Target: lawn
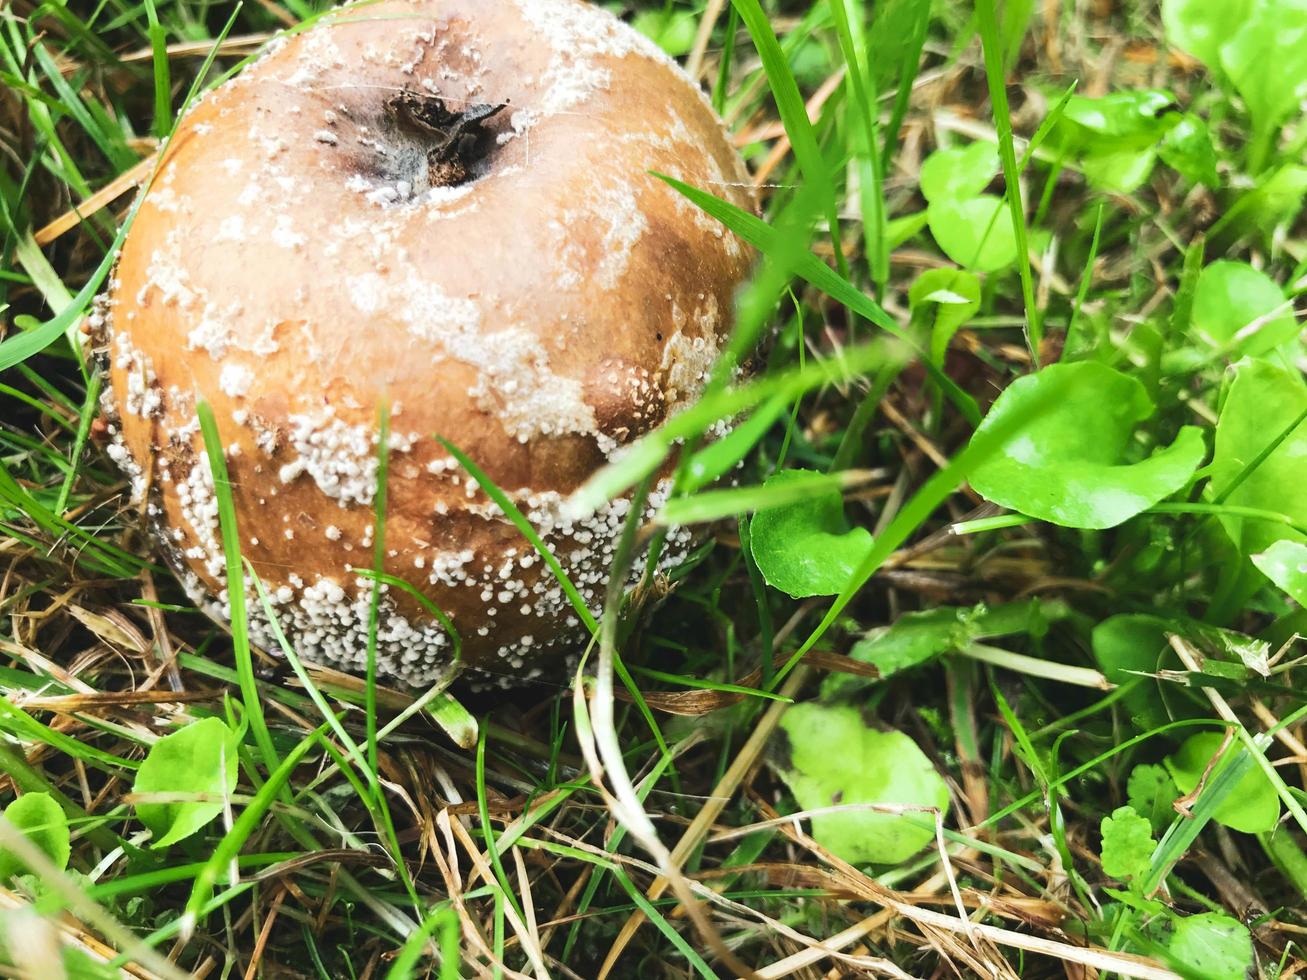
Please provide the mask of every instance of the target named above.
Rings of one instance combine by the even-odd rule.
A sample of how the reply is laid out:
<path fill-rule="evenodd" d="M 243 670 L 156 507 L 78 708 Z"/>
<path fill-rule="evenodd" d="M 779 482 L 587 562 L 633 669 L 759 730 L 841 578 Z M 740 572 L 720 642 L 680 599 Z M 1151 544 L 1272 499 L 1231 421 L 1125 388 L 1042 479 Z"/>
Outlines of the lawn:
<path fill-rule="evenodd" d="M 473 669 L 411 687 L 379 665 L 379 596 L 414 590 L 386 564 L 389 450 L 375 453 L 376 486 L 360 514 L 375 549 L 364 667 L 341 673 L 263 626 L 274 604 L 245 548 L 214 410 L 200 400 L 192 429 L 214 486 L 216 543 L 232 599 L 216 624 L 154 542 L 101 406 L 106 363 L 87 354 L 97 296 L 174 128 L 197 99 L 328 9 L 316 0 L 13 1 L 0 8 L 0 950 L 3 976 L 50 978 L 785 977 L 1286 978 L 1307 974 L 1307 356 L 1301 319 L 1307 287 L 1307 7 L 1302 0 L 643 0 L 601 3 L 680 61 L 726 123 L 759 197 L 756 214 L 722 189 L 655 173 L 683 217 L 748 244 L 756 258 L 705 392 L 626 445 L 568 498 L 578 514 L 627 496 L 603 580 L 582 595 L 477 449 L 448 432 L 449 466 L 499 514 L 579 623 L 536 677 L 501 687 Z M 385 407 L 375 445 L 393 446 Z"/>

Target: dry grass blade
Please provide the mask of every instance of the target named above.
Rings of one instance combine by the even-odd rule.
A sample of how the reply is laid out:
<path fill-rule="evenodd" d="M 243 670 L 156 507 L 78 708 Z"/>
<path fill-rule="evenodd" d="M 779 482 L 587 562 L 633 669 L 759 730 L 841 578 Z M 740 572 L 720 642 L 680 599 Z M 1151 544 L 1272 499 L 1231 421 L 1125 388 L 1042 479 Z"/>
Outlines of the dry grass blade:
<path fill-rule="evenodd" d="M 753 696 L 742 692 L 706 689 L 676 692 L 642 692 L 642 697 L 650 708 L 670 714 L 693 717 L 703 715 L 741 702 Z M 812 669 L 871 678 L 879 678 L 879 672 L 873 665 L 861 662 L 844 655 L 813 650 L 804 655 L 802 662 Z M 756 689 L 763 677 L 761 668 L 757 668 L 732 682 L 736 686 Z M 789 654 L 779 653 L 774 656 L 773 667 L 779 667 L 788 661 Z M 633 700 L 629 693 L 619 690 L 614 693 L 618 699 L 629 702 Z"/>
<path fill-rule="evenodd" d="M 912 905 L 859 870 L 831 853 L 792 824 L 781 824 L 782 831 L 795 842 L 832 869 L 837 880 L 869 901 L 879 904 L 917 925 L 944 933 L 964 933 L 968 931 L 999 947 L 1019 949 L 1095 970 L 1115 973 L 1138 980 L 1184 980 L 1180 975 L 1146 958 L 1099 948 L 1079 946 L 979 923 L 967 922 L 965 926 L 957 918 Z M 1002 970 L 1006 965 L 993 964 Z"/>
<path fill-rule="evenodd" d="M 43 247 L 55 241 L 64 234 L 72 230 L 124 194 L 136 188 L 148 178 L 156 162 L 157 154 L 151 154 L 101 188 L 77 206 L 39 229 L 34 236 L 36 243 Z"/>
<path fill-rule="evenodd" d="M 789 704 L 782 701 L 772 703 L 761 717 L 750 736 L 714 788 L 703 806 L 670 853 L 670 866 L 679 869 L 689 854 L 700 844 L 750 771 L 754 768 L 768 740 L 774 732 Z M 643 913 L 636 911 L 626 921 L 609 949 L 598 979 L 607 977 L 645 919 Z M 795 696 L 809 676 L 809 668 L 801 666 L 792 672 L 778 693 L 789 700 Z M 672 884 L 665 875 L 660 874 L 645 893 L 651 901 L 660 898 Z"/>

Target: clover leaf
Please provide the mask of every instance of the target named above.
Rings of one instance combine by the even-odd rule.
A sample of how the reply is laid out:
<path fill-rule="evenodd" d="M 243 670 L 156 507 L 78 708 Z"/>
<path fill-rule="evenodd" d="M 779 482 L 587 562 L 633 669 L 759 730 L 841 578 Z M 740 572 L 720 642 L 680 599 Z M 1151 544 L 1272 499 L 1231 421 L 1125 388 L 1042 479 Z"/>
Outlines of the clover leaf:
<path fill-rule="evenodd" d="M 1234 789 L 1216 808 L 1212 818 L 1220 824 L 1245 833 L 1262 833 L 1274 829 L 1279 819 L 1280 803 L 1276 789 L 1260 768 L 1253 768 L 1242 777 Z M 1188 738 L 1175 753 L 1165 760 L 1165 764 L 1181 793 L 1191 793 L 1205 777 L 1209 779 L 1208 769 L 1225 741 L 1218 732 L 1202 732 Z M 1230 756 L 1212 772 L 1229 764 Z"/>
<path fill-rule="evenodd" d="M 1050 391 L 1056 395 L 1049 408 L 1027 421 L 1021 434 L 974 470 L 970 485 L 987 500 L 1052 523 L 1077 528 L 1106 528 L 1120 524 L 1185 486 L 1206 454 L 1199 428 L 1185 426 L 1171 445 L 1139 461 L 1128 460 L 1135 426 L 1153 414 L 1153 405 L 1140 381 L 1093 361 L 1054 365 L 1015 381 L 1002 392 L 977 430 L 977 437 L 1015 416 L 1029 414 L 1031 403 L 1045 404 Z"/>
<path fill-rule="evenodd" d="M 65 813 L 58 803 L 46 792 L 29 792 L 17 798 L 5 808 L 4 816 L 14 827 L 23 832 L 30 842 L 43 852 L 60 871 L 66 868 L 71 854 L 70 833 Z M 0 848 L 0 881 L 26 869 L 26 864 L 18 855 Z"/>
<path fill-rule="evenodd" d="M 137 794 L 187 794 L 205 798 L 178 802 L 141 802 L 136 805 L 138 818 L 153 833 L 153 847 L 165 847 L 198 832 L 223 811 L 223 800 L 235 790 L 237 783 L 237 742 L 235 734 L 219 719 L 210 717 L 196 721 L 160 739 L 151 748 L 137 773 L 133 790 Z"/>
<path fill-rule="evenodd" d="M 1291 307 L 1279 286 L 1264 273 L 1243 262 L 1220 260 L 1207 265 L 1199 275 L 1194 296 L 1192 317 L 1193 329 L 1201 339 L 1216 347 L 1250 355 L 1263 354 L 1294 338 L 1300 332 Z"/>
<path fill-rule="evenodd" d="M 878 731 L 868 726 L 857 708 L 808 702 L 791 707 L 779 724 L 789 746 L 779 770 L 801 808 L 808 810 L 843 804 L 896 804 L 908 807 L 931 807 L 946 812 L 949 802 L 948 788 L 929 760 L 910 737 L 898 731 Z M 924 812 L 880 812 L 867 808 L 813 815 L 813 838 L 838 856 L 853 863 L 897 864 L 911 857 L 935 839 L 933 816 Z"/>
<path fill-rule="evenodd" d="M 933 152 L 922 163 L 919 180 L 921 192 L 928 202 L 947 200 L 958 200 L 974 197 L 982 193 L 998 172 L 999 166 L 997 147 L 992 143 L 977 142 L 963 148 L 952 148 Z"/>
<path fill-rule="evenodd" d="M 934 364 L 942 365 L 949 343 L 958 330 L 980 309 L 981 281 L 973 274 L 962 269 L 941 268 L 926 271 L 917 278 L 909 289 L 909 303 L 914 319 L 930 324 L 928 335 L 929 356 Z"/>
<path fill-rule="evenodd" d="M 812 494 L 805 500 L 760 511 L 750 520 L 750 541 L 753 558 L 768 584 L 794 597 L 837 594 L 845 588 L 872 547 L 872 536 L 864 527 L 849 528 L 845 519 L 840 491 L 827 483 L 815 484 Z M 822 476 L 803 470 L 784 470 L 775 474 L 764 483 L 764 489 Z"/>
<path fill-rule="evenodd" d="M 927 210 L 929 228 L 938 245 L 952 261 L 963 267 L 983 272 L 995 272 L 1013 264 L 1018 256 L 1015 234 L 1002 199 L 993 195 L 984 194 L 974 197 L 958 199 L 946 198 L 931 202 Z"/>
<path fill-rule="evenodd" d="M 1307 495 L 1301 492 L 1307 481 L 1307 388 L 1300 377 L 1266 361 L 1246 359 L 1237 364 L 1224 394 L 1216 431 L 1211 473 L 1210 496 L 1228 505 L 1276 513 L 1285 516 L 1299 528 L 1307 526 Z M 1307 537 L 1286 524 L 1225 513 L 1220 516 L 1224 528 L 1244 554 L 1264 553 L 1281 539 L 1307 543 Z"/>

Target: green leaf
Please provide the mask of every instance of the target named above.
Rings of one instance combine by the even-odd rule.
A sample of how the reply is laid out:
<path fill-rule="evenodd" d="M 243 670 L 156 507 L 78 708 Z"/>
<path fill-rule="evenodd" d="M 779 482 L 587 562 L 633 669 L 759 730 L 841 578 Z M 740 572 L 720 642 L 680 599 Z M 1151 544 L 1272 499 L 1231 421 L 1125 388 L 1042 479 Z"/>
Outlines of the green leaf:
<path fill-rule="evenodd" d="M 1164 136 L 1159 147 L 1159 154 L 1162 160 L 1191 182 L 1215 188 L 1220 182 L 1217 166 L 1217 156 L 1207 124 L 1199 117 L 1187 112 Z"/>
<path fill-rule="evenodd" d="M 968 621 L 971 610 L 954 607 L 905 613 L 890 626 L 873 629 L 854 645 L 849 654 L 853 659 L 874 665 L 883 679 L 955 650 L 977 638 Z"/>
<path fill-rule="evenodd" d="M 1223 43 L 1233 35 L 1247 18 L 1253 5 L 1253 0 L 1163 0 L 1161 13 L 1166 36 L 1168 42 L 1202 61 L 1209 69 L 1220 70 L 1220 49 Z"/>
<path fill-rule="evenodd" d="M 777 38 L 770 19 L 757 0 L 732 0 L 756 47 L 786 133 L 790 140 L 794 157 L 806 181 L 817 189 L 817 194 L 825 207 L 839 255 L 838 206 L 830 171 L 818 141 L 815 128 L 808 115 L 805 103 L 786 55 Z M 816 45 L 802 49 L 821 51 Z"/>
<path fill-rule="evenodd" d="M 1074 95 L 1068 99 L 1062 118 L 1054 129 L 1054 142 L 1079 159 L 1084 173 L 1094 187 L 1116 193 L 1131 193 L 1146 181 L 1154 166 L 1159 142 L 1180 120 L 1173 95 L 1166 90 L 1126 90 L 1095 98 Z"/>
<path fill-rule="evenodd" d="M 1210 496 L 1227 504 L 1284 514 L 1299 527 L 1307 526 L 1307 495 L 1300 491 L 1307 483 L 1307 388 L 1300 377 L 1265 361 L 1247 358 L 1234 367 L 1233 376 L 1225 390 L 1216 432 L 1211 474 Z M 1285 539 L 1307 543 L 1307 537 L 1282 524 L 1223 513 L 1220 521 L 1241 551 L 1248 555 L 1265 552 L 1277 541 Z M 1271 448 L 1292 425 L 1292 431 Z"/>
<path fill-rule="evenodd" d="M 1163 725 L 1170 720 L 1166 705 L 1154 680 L 1139 681 L 1141 674 L 1154 674 L 1164 669 L 1179 669 L 1181 665 L 1166 641 L 1166 633 L 1175 629 L 1176 624 L 1162 618 L 1144 614 L 1119 614 L 1102 621 L 1092 631 L 1091 643 L 1094 656 L 1105 677 L 1113 684 L 1122 685 L 1139 682 L 1135 688 L 1124 694 L 1122 702 L 1134 727 L 1140 731 L 1147 731 Z"/>
<path fill-rule="evenodd" d="M 1302 0 L 1257 0 L 1249 15 L 1230 27 L 1237 27 L 1220 46 L 1220 63 L 1246 105 L 1252 119 L 1254 134 L 1266 134 L 1296 112 L 1307 94 L 1307 3 Z"/>
<path fill-rule="evenodd" d="M 653 40 L 671 57 L 680 57 L 688 53 L 693 46 L 697 31 L 698 19 L 693 12 L 685 10 L 656 9 L 643 11 L 634 18 L 632 26 Z"/>
<path fill-rule="evenodd" d="M 1168 946 L 1169 953 L 1191 972 L 1208 980 L 1244 980 L 1254 965 L 1254 954 L 1251 934 L 1243 924 L 1223 913 L 1207 912 L 1181 918 L 1176 921 Z"/>
<path fill-rule="evenodd" d="M 1307 545 L 1299 541 L 1283 539 L 1276 542 L 1263 552 L 1251 556 L 1253 564 L 1276 585 L 1301 605 L 1307 608 Z"/>
<path fill-rule="evenodd" d="M 971 486 L 987 500 L 1037 518 L 1068 527 L 1105 528 L 1120 524 L 1185 486 L 1206 454 L 1200 430 L 1186 425 L 1171 445 L 1142 460 L 1128 462 L 1135 425 L 1153 414 L 1154 407 L 1141 382 L 1094 361 L 1055 364 L 1013 382 L 1001 393 L 972 438 L 979 437 L 1012 415 L 1028 413 L 1031 402 L 1056 394 L 1053 406 L 1034 417 L 1019 437 L 974 470 Z"/>
<path fill-rule="evenodd" d="M 153 833 L 153 847 L 165 847 L 196 833 L 222 812 L 223 802 L 237 787 L 237 740 L 235 734 L 218 718 L 211 717 L 196 721 L 162 738 L 153 745 L 137 773 L 133 791 L 138 794 L 194 794 L 212 799 L 163 803 L 138 803 L 136 807 L 138 818 Z"/>
<path fill-rule="evenodd" d="M 917 744 L 903 732 L 871 730 L 856 708 L 807 703 L 790 707 L 779 724 L 788 741 L 788 757 L 779 769 L 800 807 L 806 810 L 845 804 L 895 804 L 936 808 L 945 813 L 950 800 L 947 786 Z M 933 818 L 927 813 L 896 814 L 853 809 L 812 817 L 813 838 L 842 858 L 853 863 L 897 864 L 912 857 L 934 839 Z"/>
<path fill-rule="evenodd" d="M 693 454 L 687 468 L 684 484 L 684 491 L 692 492 L 710 484 L 735 467 L 762 437 L 789 406 L 788 398 L 774 396 L 766 401 L 744 421 L 739 423 L 723 437 L 708 443 Z"/>
<path fill-rule="evenodd" d="M 1219 259 L 1205 267 L 1198 277 L 1192 315 L 1193 332 L 1203 341 L 1220 349 L 1248 355 L 1264 354 L 1295 338 L 1299 331 L 1292 309 L 1279 286 L 1264 273 L 1243 262 Z"/>
<path fill-rule="evenodd" d="M 992 195 L 981 195 L 961 200 L 947 198 L 931 202 L 927 210 L 928 225 L 938 245 L 952 261 L 964 267 L 983 272 L 994 272 L 1012 265 L 1018 257 L 1015 232 L 1003 212 L 1004 200 Z"/>
<path fill-rule="evenodd" d="M 794 597 L 837 594 L 849 583 L 854 572 L 872 548 L 872 536 L 864 527 L 849 528 L 845 519 L 841 493 L 827 484 L 813 492 L 808 500 L 758 512 L 750 521 L 751 550 L 755 561 L 768 584 Z M 824 476 L 803 470 L 784 470 L 773 475 L 762 485 L 767 489 Z"/>
<path fill-rule="evenodd" d="M 1047 633 L 1049 622 L 1067 617 L 1068 611 L 1064 604 L 1030 600 L 991 607 L 981 604 L 971 607 L 946 607 L 906 613 L 888 626 L 875 628 L 865 633 L 849 652 L 850 658 L 876 666 L 882 679 L 955 651 L 977 640 L 1014 634 L 1041 636 Z M 828 700 L 856 693 L 869 685 L 869 679 L 846 674 L 832 674 L 822 682 L 822 698 Z"/>
<path fill-rule="evenodd" d="M 30 842 L 43 852 L 60 871 L 67 868 L 71 852 L 70 833 L 65 813 L 59 804 L 47 792 L 29 792 L 17 798 L 5 808 L 4 816 L 14 827 L 23 832 Z M 0 881 L 6 880 L 15 874 L 26 870 L 26 864 L 15 854 L 0 848 Z"/>
<path fill-rule="evenodd" d="M 1140 764 L 1133 768 L 1127 782 L 1127 796 L 1129 804 L 1135 811 L 1147 818 L 1154 831 L 1159 833 L 1165 830 L 1175 815 L 1172 803 L 1180 794 L 1171 776 L 1163 766 L 1154 764 Z"/>
<path fill-rule="evenodd" d="M 1101 863 L 1104 873 L 1119 880 L 1126 880 L 1147 874 L 1156 845 L 1152 835 L 1152 826 L 1148 818 L 1140 814 L 1132 806 L 1126 805 L 1117 808 L 1110 816 L 1103 818 L 1100 825 L 1102 841 Z"/>
<path fill-rule="evenodd" d="M 1176 121 L 1174 113 L 1176 106 L 1173 94 L 1164 90 L 1129 90 L 1116 92 L 1097 98 L 1075 95 L 1069 99 L 1056 131 L 1058 140 L 1090 155 L 1118 152 L 1124 150 L 1143 150 L 1153 147 Z"/>
<path fill-rule="evenodd" d="M 1000 167 L 996 145 L 985 142 L 976 142 L 964 148 L 956 148 L 934 151 L 922 163 L 919 179 L 921 194 L 930 202 L 949 200 L 962 200 L 980 195 L 996 176 Z"/>
<path fill-rule="evenodd" d="M 1247 833 L 1269 832 L 1275 828 L 1280 814 L 1280 801 L 1275 787 L 1260 768 L 1252 767 L 1216 809 L 1212 819 L 1232 829 Z M 1165 760 L 1166 767 L 1182 793 L 1190 793 L 1195 789 L 1224 742 L 1223 736 L 1216 732 L 1202 732 L 1187 739 L 1176 752 Z M 1229 755 L 1207 778 L 1229 765 L 1234 755 Z"/>
<path fill-rule="evenodd" d="M 1097 189 L 1118 194 L 1128 194 L 1138 189 L 1149 177 L 1156 161 L 1156 152 L 1153 148 L 1141 149 L 1125 149 L 1106 153 L 1087 155 L 1081 159 L 1081 168 L 1092 186 Z"/>
<path fill-rule="evenodd" d="M 949 343 L 959 328 L 969 320 L 980 308 L 980 282 L 975 275 L 964 270 L 943 268 L 929 270 L 921 274 L 909 289 L 909 304 L 914 317 L 920 316 L 926 322 L 933 316 L 929 337 L 929 355 L 933 363 L 941 366 Z"/>
<path fill-rule="evenodd" d="M 1302 209 L 1304 201 L 1307 197 L 1307 168 L 1293 163 L 1287 163 L 1268 177 L 1260 177 L 1256 186 L 1245 194 L 1227 213 L 1232 219 L 1237 217 L 1239 226 L 1247 224 L 1268 232 L 1281 224 L 1292 221 Z"/>

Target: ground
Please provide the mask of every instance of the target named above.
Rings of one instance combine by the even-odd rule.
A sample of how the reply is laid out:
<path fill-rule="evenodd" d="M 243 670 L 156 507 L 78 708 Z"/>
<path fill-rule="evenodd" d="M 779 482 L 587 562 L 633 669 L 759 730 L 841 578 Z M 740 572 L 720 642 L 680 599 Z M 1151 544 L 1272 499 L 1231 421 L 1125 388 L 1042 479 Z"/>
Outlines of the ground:
<path fill-rule="evenodd" d="M 1307 966 L 1307 712 L 1299 634 L 1307 630 L 1307 400 L 1299 309 L 1307 275 L 1302 207 L 1307 190 L 1307 10 L 1300 0 L 1089 0 L 605 3 L 688 67 L 725 118 L 762 194 L 762 222 L 689 186 L 682 193 L 759 250 L 758 271 L 738 302 L 737 340 L 751 364 L 653 440 L 685 463 L 658 526 L 694 526 L 700 542 L 683 566 L 610 598 L 579 683 L 561 668 L 520 689 L 410 691 L 280 660 L 203 616 L 152 550 L 97 411 L 101 377 L 74 352 L 119 226 L 187 99 L 319 8 L 308 1 L 41 4 L 20 0 L 0 10 L 0 463 L 0 772 L 0 949 L 11 975 L 323 977 L 528 976 L 1297 977 Z M 634 453 L 605 474 L 617 493 L 643 478 Z M 731 438 L 700 442 L 729 418 Z"/>

